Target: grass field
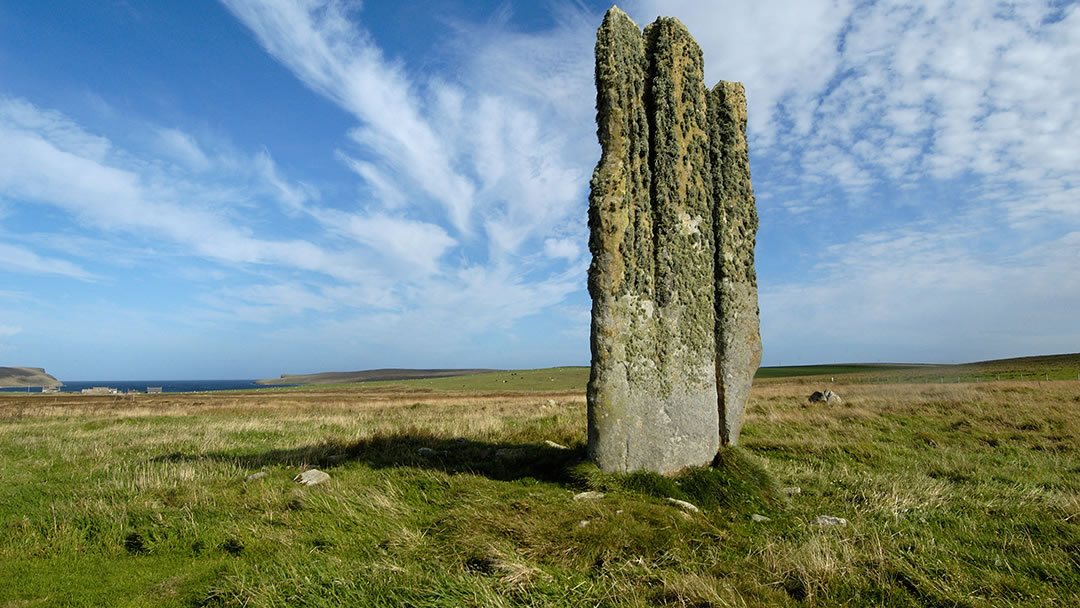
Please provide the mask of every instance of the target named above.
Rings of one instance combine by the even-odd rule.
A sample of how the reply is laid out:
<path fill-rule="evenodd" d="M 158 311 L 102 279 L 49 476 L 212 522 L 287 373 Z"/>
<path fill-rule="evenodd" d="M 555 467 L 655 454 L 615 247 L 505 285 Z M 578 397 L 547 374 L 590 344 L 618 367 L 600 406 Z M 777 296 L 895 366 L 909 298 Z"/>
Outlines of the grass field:
<path fill-rule="evenodd" d="M 939 383 L 1010 381 L 1064 381 L 1080 380 L 1080 353 L 1034 357 L 1030 357 L 952 365 L 879 363 L 784 366 L 761 367 L 755 376 L 758 381 L 785 380 L 807 383 L 820 383 L 825 376 L 838 377 L 845 383 Z M 534 370 L 503 371 L 463 376 L 404 381 L 388 381 L 330 385 L 312 385 L 313 390 L 340 390 L 347 387 L 370 386 L 403 386 L 455 391 L 525 391 L 584 390 L 588 380 L 589 367 L 569 366 Z"/>
<path fill-rule="evenodd" d="M 826 384 L 844 398 L 843 404 L 809 406 L 805 399 L 820 376 L 763 379 L 752 393 L 741 447 L 723 452 L 715 467 L 672 479 L 647 475 L 605 477 L 585 462 L 585 369 L 569 368 L 391 384 L 235 393 L 140 395 L 133 399 L 0 393 L 0 606 L 878 606 L 1080 606 L 1080 382 L 848 383 L 857 373 Z M 302 488 L 291 479 L 309 466 L 332 475 L 323 485 Z M 694 502 L 703 512 L 693 514 L 663 500 L 666 495 Z M 811 523 L 819 514 L 843 517 L 848 525 L 824 527 Z M 604 491 L 601 499 L 573 500 L 584 490 Z"/>

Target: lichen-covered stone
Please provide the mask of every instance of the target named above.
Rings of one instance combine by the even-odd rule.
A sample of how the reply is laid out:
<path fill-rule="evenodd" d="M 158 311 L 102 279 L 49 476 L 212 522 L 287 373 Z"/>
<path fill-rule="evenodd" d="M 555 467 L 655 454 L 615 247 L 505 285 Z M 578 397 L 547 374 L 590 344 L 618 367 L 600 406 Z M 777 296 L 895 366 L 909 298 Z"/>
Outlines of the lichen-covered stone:
<path fill-rule="evenodd" d="M 711 461 L 718 446 L 718 413 L 715 380 L 714 253 L 708 158 L 707 110 L 700 49 L 683 26 L 675 19 L 660 19 L 643 33 L 626 14 L 613 6 L 598 31 L 596 50 L 597 118 L 602 154 L 592 178 L 589 217 L 593 262 L 588 275 L 593 304 L 591 347 L 593 356 L 588 392 L 589 454 L 602 470 L 618 472 L 645 470 L 666 473 Z"/>
<path fill-rule="evenodd" d="M 754 257 L 754 250 L 758 219 L 751 181 L 746 133 L 747 118 L 745 92 L 741 83 L 721 81 L 710 91 L 708 99 L 710 162 L 712 167 L 713 217 L 715 231 L 716 347 L 716 377 L 719 399 L 720 432 L 722 444 L 729 445 L 737 443 L 753 377 L 761 362 L 762 348 L 759 330 L 759 312 Z"/>

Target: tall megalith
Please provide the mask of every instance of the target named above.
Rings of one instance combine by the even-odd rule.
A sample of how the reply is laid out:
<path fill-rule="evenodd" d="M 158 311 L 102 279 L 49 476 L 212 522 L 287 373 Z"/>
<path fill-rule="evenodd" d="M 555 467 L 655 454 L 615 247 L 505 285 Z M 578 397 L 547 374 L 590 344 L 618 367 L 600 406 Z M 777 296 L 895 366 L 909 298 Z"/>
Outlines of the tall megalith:
<path fill-rule="evenodd" d="M 667 472 L 711 461 L 718 447 L 718 415 L 715 376 L 714 257 L 708 136 L 708 115 L 700 47 L 676 19 L 659 19 L 643 32 L 622 10 L 611 8 L 599 30 L 596 48 L 597 118 L 602 154 L 593 176 L 590 200 L 590 248 L 594 256 L 588 283 L 593 300 L 592 346 L 593 360 L 589 385 L 589 454 L 603 470 L 624 472 L 640 470 Z"/>
<path fill-rule="evenodd" d="M 588 287 L 593 300 L 591 341 L 592 363 L 588 392 L 589 455 L 604 471 L 625 472 L 643 470 L 667 473 L 712 461 L 722 440 L 732 444 L 737 438 L 742 408 L 728 408 L 742 392 L 718 384 L 717 379 L 733 378 L 736 384 L 753 376 L 728 369 L 746 359 L 738 345 L 728 346 L 725 301 L 749 309 L 747 281 L 753 286 L 753 241 L 757 218 L 745 219 L 746 202 L 733 202 L 738 193 L 749 192 L 749 171 L 745 148 L 745 109 L 722 83 L 712 93 L 704 87 L 702 50 L 677 19 L 662 17 L 642 31 L 624 12 L 612 6 L 598 31 L 596 47 L 597 131 L 603 152 L 592 177 L 589 212 L 591 262 Z M 745 186 L 735 172 L 728 181 L 713 167 L 744 167 Z M 727 148 L 737 144 L 731 124 L 742 139 L 742 157 Z M 754 336 L 757 330 L 756 286 L 752 305 Z M 748 313 L 733 327 L 749 329 Z M 729 271 L 728 266 L 743 268 L 741 276 Z M 736 228 L 743 231 L 735 240 L 728 233 Z M 728 265 L 729 250 L 738 253 Z M 752 191 L 748 208 L 753 213 Z"/>

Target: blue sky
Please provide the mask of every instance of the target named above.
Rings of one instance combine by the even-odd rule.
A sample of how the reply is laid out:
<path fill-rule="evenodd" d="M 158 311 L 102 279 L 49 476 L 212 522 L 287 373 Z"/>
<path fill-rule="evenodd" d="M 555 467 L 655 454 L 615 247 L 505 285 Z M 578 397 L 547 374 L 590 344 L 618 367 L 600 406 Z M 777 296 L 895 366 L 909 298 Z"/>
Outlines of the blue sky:
<path fill-rule="evenodd" d="M 307 0 L 32 2 L 0 0 L 0 365 L 43 366 L 61 379 L 234 378 L 378 367 L 528 367 L 588 363 L 589 299 L 585 290 L 587 182 L 597 159 L 591 47 L 606 4 L 590 2 L 331 2 Z M 703 47 L 707 82 L 741 80 L 749 98 L 751 165 L 761 221 L 757 253 L 765 365 L 860 361 L 955 362 L 1080 350 L 1080 29 L 1077 2 L 759 1 L 639 0 L 620 5 L 643 26 L 659 14 L 680 17 Z"/>

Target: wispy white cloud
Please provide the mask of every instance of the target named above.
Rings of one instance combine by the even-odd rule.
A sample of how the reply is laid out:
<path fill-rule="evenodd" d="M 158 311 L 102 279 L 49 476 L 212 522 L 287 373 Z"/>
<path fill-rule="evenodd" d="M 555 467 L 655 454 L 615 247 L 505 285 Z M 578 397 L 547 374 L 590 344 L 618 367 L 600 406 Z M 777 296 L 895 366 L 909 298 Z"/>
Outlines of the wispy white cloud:
<path fill-rule="evenodd" d="M 555 304 L 584 285 L 584 271 L 574 239 L 584 240 L 580 214 L 596 147 L 592 123 L 592 23 L 580 10 L 566 11 L 555 29 L 535 34 L 512 33 L 501 23 L 481 25 L 454 23 L 444 50 L 456 73 L 419 74 L 410 65 L 388 59 L 363 26 L 363 12 L 340 3 L 285 0 L 225 1 L 225 5 L 251 30 L 265 49 L 308 87 L 332 101 L 358 121 L 346 136 L 355 145 L 336 150 L 336 157 L 362 180 L 361 201 L 301 205 L 329 234 L 363 245 L 383 277 L 392 279 L 396 310 L 376 313 L 378 321 L 356 312 L 369 337 L 373 326 L 398 328 L 389 333 L 429 343 L 433 335 L 452 343 L 470 331 L 510 324 Z M 484 319 L 477 325 L 466 319 Z"/>
<path fill-rule="evenodd" d="M 802 2 L 713 3 L 643 0 L 631 4 L 633 14 L 649 22 L 655 14 L 677 15 L 703 46 L 708 81 L 743 80 L 748 92 L 752 163 L 766 241 L 793 234 L 799 222 L 806 250 L 798 273 L 761 277 L 763 326 L 767 349 L 803 361 L 872 358 L 884 348 L 920 360 L 937 353 L 960 358 L 1072 349 L 1080 326 L 1066 314 L 1079 294 L 1073 277 L 1080 251 L 1075 236 L 1080 227 L 1080 150 L 1073 141 L 1080 130 L 1080 81 L 1070 72 L 1080 58 L 1080 4 L 1032 0 L 1013 2 Z M 1058 318 L 1057 330 L 1039 322 Z M 758 260 L 773 257 L 759 249 Z"/>
<path fill-rule="evenodd" d="M 858 3 L 843 0 L 815 3 L 773 1 L 717 6 L 685 0 L 665 1 L 643 0 L 632 4 L 637 15 L 678 14 L 701 44 L 705 53 L 707 80 L 742 80 L 747 87 L 752 155 L 771 157 L 793 156 L 788 178 L 842 186 L 857 195 L 876 185 L 898 186 L 927 179 L 953 179 L 972 171 L 982 179 L 1033 188 L 1048 182 L 1077 182 L 1080 152 L 1068 136 L 1080 129 L 1080 83 L 1069 71 L 1080 57 L 1080 10 L 1077 5 L 1037 1 L 964 3 L 931 1 Z M 833 197 L 820 197 L 819 206 L 831 204 Z"/>
<path fill-rule="evenodd" d="M 406 65 L 388 60 L 361 25 L 363 12 L 348 13 L 342 3 L 307 3 L 294 0 L 226 1 L 227 7 L 254 32 L 261 44 L 304 83 L 353 115 L 360 123 L 348 135 L 360 147 L 339 157 L 365 181 L 372 198 L 367 204 L 386 211 L 407 208 L 434 220 L 431 204 L 441 211 L 440 223 L 459 239 L 486 239 L 493 256 L 516 252 L 528 241 L 566 220 L 581 204 L 595 142 L 579 143 L 578 133 L 591 131 L 591 96 L 591 29 L 577 13 L 570 13 L 561 28 L 539 35 L 515 35 L 502 31 L 468 31 L 469 41 L 481 41 L 481 48 L 448 45 L 467 84 L 444 75 L 415 76 Z M 459 23 L 460 34 L 470 27 Z"/>
<path fill-rule="evenodd" d="M 826 360 L 863 361 L 880 360 L 883 351 L 901 360 L 958 362 L 976 359 L 1074 350 L 1080 334 L 1074 303 L 1080 300 L 1080 279 L 1075 271 L 1080 260 L 1080 232 L 1073 232 L 1053 241 L 1031 245 L 997 258 L 988 258 L 969 246 L 973 235 L 967 226 L 913 227 L 867 234 L 828 248 L 805 282 L 762 285 L 761 300 L 764 341 L 782 351 L 786 363 L 822 361 L 821 345 L 830 351 Z"/>
<path fill-rule="evenodd" d="M 439 226 L 431 223 L 390 216 L 382 213 L 366 214 L 356 214 L 325 210 L 315 212 L 317 216 L 336 232 L 366 245 L 383 258 L 390 267 L 400 264 L 409 272 L 433 273 L 438 270 L 438 261 L 448 249 L 455 245 L 456 241 Z"/>
<path fill-rule="evenodd" d="M 156 133 L 156 143 L 163 154 L 176 160 L 196 171 L 202 171 L 208 169 L 211 164 L 209 159 L 192 136 L 178 129 L 172 128 L 157 128 Z"/>
<path fill-rule="evenodd" d="M 104 153 L 112 147 L 106 139 L 86 134 L 79 126 L 55 112 L 40 110 L 24 101 L 0 99 L 0 191 L 10 197 L 56 207 L 73 215 L 86 225 L 105 232 L 119 231 L 151 239 L 162 238 L 183 246 L 196 255 L 231 264 L 272 264 L 319 272 L 345 279 L 358 275 L 357 260 L 347 252 L 332 252 L 305 240 L 271 240 L 254 237 L 249 229 L 237 226 L 213 204 L 229 194 L 187 179 L 154 172 L 153 164 L 127 161 L 123 154 L 113 163 Z"/>
<path fill-rule="evenodd" d="M 549 238 L 545 242 L 544 247 L 544 251 L 546 255 L 552 258 L 563 258 L 569 260 L 577 260 L 581 254 L 581 249 L 577 240 Z"/>
<path fill-rule="evenodd" d="M 253 31 L 265 48 L 310 87 L 357 116 L 362 124 L 350 132 L 350 136 L 365 149 L 380 155 L 389 171 L 406 177 L 412 186 L 443 206 L 452 223 L 460 230 L 467 231 L 474 191 L 470 183 L 453 169 L 450 154 L 427 121 L 422 117 L 413 86 L 400 66 L 387 61 L 367 33 L 352 25 L 344 3 L 319 3 L 288 1 L 249 2 L 226 0 L 225 5 Z"/>
<path fill-rule="evenodd" d="M 42 256 L 28 249 L 0 242 L 0 268 L 9 271 L 30 274 L 37 274 L 58 276 L 71 278 L 83 281 L 93 281 L 99 279 L 95 275 L 76 264 L 64 259 Z"/>

